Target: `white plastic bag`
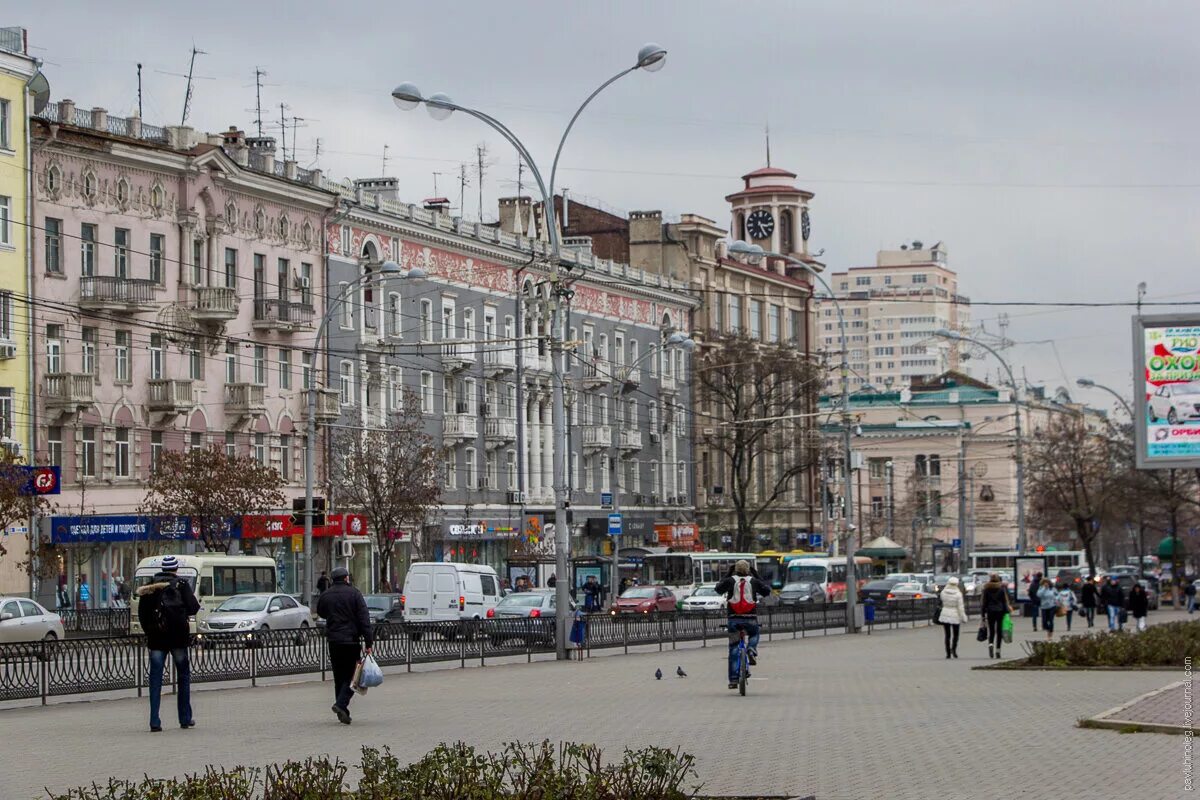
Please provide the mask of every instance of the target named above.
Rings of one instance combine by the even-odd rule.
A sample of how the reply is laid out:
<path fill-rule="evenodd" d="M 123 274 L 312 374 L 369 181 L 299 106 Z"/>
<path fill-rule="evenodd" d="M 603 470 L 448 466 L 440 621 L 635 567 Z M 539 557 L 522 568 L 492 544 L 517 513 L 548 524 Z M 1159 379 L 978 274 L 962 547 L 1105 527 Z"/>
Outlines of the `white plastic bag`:
<path fill-rule="evenodd" d="M 369 688 L 381 685 L 384 679 L 383 673 L 377 662 L 371 654 L 364 656 L 357 684 L 363 688 Z"/>

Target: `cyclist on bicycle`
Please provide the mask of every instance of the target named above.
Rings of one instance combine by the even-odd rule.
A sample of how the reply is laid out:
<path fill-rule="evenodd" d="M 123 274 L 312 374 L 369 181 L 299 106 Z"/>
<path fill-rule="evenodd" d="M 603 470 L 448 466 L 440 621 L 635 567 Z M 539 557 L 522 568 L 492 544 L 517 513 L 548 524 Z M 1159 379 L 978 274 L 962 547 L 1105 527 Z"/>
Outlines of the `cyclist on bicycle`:
<path fill-rule="evenodd" d="M 728 661 L 729 689 L 738 688 L 740 630 L 746 632 L 749 664 L 756 664 L 760 630 L 757 620 L 757 599 L 771 595 L 771 588 L 757 576 L 747 560 L 738 560 L 728 576 L 714 586 L 716 593 L 725 595 L 727 602 L 729 641 L 729 656 Z"/>

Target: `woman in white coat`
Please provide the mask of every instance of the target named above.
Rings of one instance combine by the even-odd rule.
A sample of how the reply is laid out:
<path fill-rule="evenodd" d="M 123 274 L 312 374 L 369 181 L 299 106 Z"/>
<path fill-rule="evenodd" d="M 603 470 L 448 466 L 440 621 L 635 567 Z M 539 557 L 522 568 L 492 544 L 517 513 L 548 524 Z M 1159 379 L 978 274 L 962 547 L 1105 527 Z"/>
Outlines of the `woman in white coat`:
<path fill-rule="evenodd" d="M 959 585 L 959 579 L 955 577 L 950 577 L 940 595 L 940 605 L 941 609 L 938 615 L 938 622 L 943 625 L 944 631 L 946 659 L 957 658 L 957 650 L 961 625 L 969 622 L 964 597 Z"/>

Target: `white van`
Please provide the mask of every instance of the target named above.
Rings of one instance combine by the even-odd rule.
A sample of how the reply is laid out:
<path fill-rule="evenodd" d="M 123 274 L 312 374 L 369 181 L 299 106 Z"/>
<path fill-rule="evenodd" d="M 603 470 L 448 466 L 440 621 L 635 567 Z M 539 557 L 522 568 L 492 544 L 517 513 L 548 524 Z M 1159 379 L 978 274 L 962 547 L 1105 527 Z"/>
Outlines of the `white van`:
<path fill-rule="evenodd" d="M 402 598 L 404 620 L 412 622 L 452 621 L 485 618 L 488 611 L 496 606 L 501 599 L 500 582 L 495 570 L 488 566 L 458 563 L 418 562 L 411 565 L 405 579 Z"/>
<path fill-rule="evenodd" d="M 191 631 L 195 634 L 197 622 L 205 617 L 226 599 L 237 594 L 277 592 L 276 561 L 266 556 L 232 555 L 221 553 L 199 553 L 190 555 L 178 555 L 178 577 L 188 582 L 201 606 L 199 613 L 189 620 Z M 154 575 L 160 571 L 163 555 L 141 559 L 134 574 L 134 590 L 152 582 Z M 138 617 L 138 597 L 135 590 L 131 600 L 131 633 L 140 634 L 142 630 Z"/>

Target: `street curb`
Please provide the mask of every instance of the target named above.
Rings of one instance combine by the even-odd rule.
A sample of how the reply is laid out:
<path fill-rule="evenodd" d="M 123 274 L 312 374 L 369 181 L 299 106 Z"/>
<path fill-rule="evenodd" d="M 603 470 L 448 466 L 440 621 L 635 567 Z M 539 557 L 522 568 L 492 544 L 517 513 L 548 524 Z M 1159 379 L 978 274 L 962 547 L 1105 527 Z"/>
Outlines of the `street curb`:
<path fill-rule="evenodd" d="M 1180 680 L 1163 687 L 1145 693 L 1125 703 L 1102 712 L 1092 717 L 1083 719 L 1077 723 L 1077 727 L 1091 729 L 1103 729 L 1134 732 L 1144 732 L 1174 735 L 1195 734 L 1196 729 L 1184 726 L 1161 723 L 1149 723 L 1112 717 L 1142 701 L 1184 685 L 1188 681 Z"/>

